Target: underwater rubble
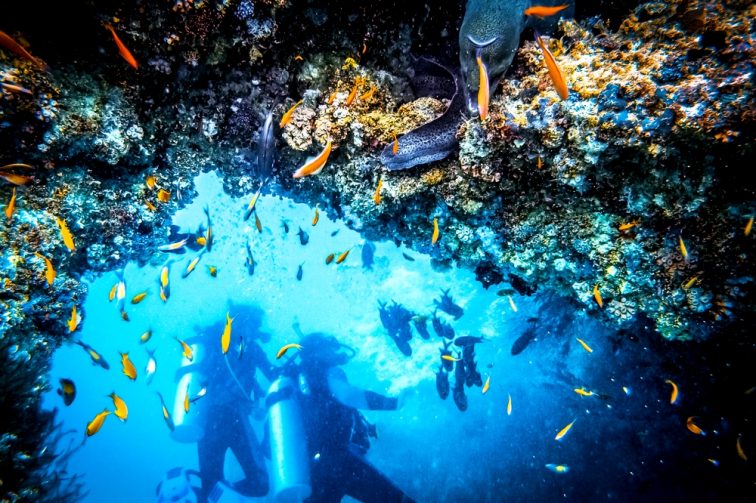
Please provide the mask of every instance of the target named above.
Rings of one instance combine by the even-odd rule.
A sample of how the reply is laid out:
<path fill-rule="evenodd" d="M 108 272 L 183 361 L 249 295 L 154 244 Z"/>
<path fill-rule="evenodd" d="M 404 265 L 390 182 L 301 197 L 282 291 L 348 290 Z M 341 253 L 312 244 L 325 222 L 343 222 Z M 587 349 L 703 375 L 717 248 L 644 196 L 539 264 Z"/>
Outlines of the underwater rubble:
<path fill-rule="evenodd" d="M 532 37 L 524 36 L 512 67 L 493 95 L 488 122 L 468 118 L 459 123 L 459 150 L 444 160 L 405 171 L 387 171 L 379 162 L 382 148 L 445 111 L 445 98 L 414 95 L 411 83 L 417 59 L 450 45 L 465 4 L 456 1 L 443 16 L 429 16 L 423 2 L 407 2 L 405 13 L 378 2 L 370 13 L 363 8 L 330 9 L 327 2 L 311 2 L 303 10 L 290 0 L 183 1 L 146 3 L 122 1 L 95 12 L 87 1 L 66 4 L 77 24 L 64 29 L 82 34 L 70 38 L 34 31 L 28 6 L 13 6 L 30 35 L 28 49 L 46 65 L 0 49 L 0 164 L 28 163 L 33 169 L 16 171 L 33 180 L 16 188 L 15 212 L 0 229 L 0 335 L 4 367 L 2 387 L 9 427 L 0 444 L 5 496 L 13 500 L 39 494 L 39 480 L 30 478 L 46 462 L 33 454 L 51 420 L 28 421 L 46 384 L 40 381 L 49 354 L 73 335 L 67 325 L 72 306 L 80 304 L 87 290 L 80 277 L 123 266 L 129 260 L 145 263 L 154 259 L 155 244 L 170 235 L 170 214 L 193 197 L 192 177 L 203 169 L 223 172 L 228 193 L 249 194 L 261 186 L 254 173 L 256 136 L 269 110 L 277 118 L 302 98 L 279 137 L 275 173 L 265 190 L 311 204 L 348 222 L 370 240 L 390 239 L 431 256 L 439 268 L 455 265 L 473 269 L 485 287 L 502 283 L 522 295 L 558 294 L 616 329 L 646 318 L 664 339 L 702 340 L 753 310 L 753 236 L 744 230 L 754 212 L 754 186 L 745 167 L 754 153 L 752 8 L 748 3 L 676 0 L 639 4 L 614 26 L 599 16 L 561 22 L 547 42 L 567 78 L 571 97 L 559 101 Z M 319 151 L 328 139 L 334 150 L 322 173 L 298 181 L 290 176 L 307 155 Z M 105 23 L 110 21 L 139 62 L 138 72 L 120 58 Z M 425 320 L 402 313 L 395 341 L 405 342 L 410 320 L 425 339 Z M 57 219 L 68 223 L 77 251 L 65 247 Z M 13 185 L 0 179 L 0 200 L 9 202 Z M 49 258 L 58 274 L 50 286 L 43 256 Z M 454 338 L 453 329 L 432 316 L 434 328 Z M 304 26 L 312 30 L 290 38 L 290 26 Z M 437 219 L 441 238 L 432 244 L 433 219 Z"/>

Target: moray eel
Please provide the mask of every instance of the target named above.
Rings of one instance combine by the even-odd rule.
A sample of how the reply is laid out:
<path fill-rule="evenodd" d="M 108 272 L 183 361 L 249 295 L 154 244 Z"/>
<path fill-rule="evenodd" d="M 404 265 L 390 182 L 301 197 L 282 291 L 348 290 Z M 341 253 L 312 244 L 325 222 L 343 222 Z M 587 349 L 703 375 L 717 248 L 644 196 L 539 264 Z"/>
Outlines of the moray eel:
<path fill-rule="evenodd" d="M 549 32 L 561 17 L 571 17 L 574 12 L 574 5 L 553 17 L 542 19 L 524 16 L 525 9 L 533 5 L 553 6 L 570 0 L 468 0 L 459 36 L 461 79 L 456 73 L 426 59 L 418 60 L 429 68 L 429 62 L 444 70 L 453 78 L 454 90 L 449 106 L 442 116 L 404 135 L 399 138 L 399 151 L 393 155 L 391 142 L 383 151 L 380 158 L 383 165 L 390 170 L 402 170 L 446 158 L 457 147 L 456 132 L 463 118 L 462 112 L 466 108 L 470 116 L 477 115 L 477 95 L 479 84 L 479 74 L 476 58 L 479 52 L 488 70 L 491 93 L 495 90 L 511 64 L 518 48 L 521 34 L 528 27 L 533 27 L 542 32 Z M 426 80 L 436 83 L 440 80 L 436 69 L 436 76 Z"/>

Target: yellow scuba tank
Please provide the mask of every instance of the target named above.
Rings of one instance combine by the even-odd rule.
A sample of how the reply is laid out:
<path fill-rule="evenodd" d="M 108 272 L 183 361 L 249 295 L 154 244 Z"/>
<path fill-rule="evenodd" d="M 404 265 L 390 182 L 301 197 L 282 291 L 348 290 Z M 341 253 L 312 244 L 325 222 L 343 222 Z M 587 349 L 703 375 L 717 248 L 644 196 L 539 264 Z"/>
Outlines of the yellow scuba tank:
<path fill-rule="evenodd" d="M 270 385 L 266 400 L 271 458 L 269 472 L 271 493 L 277 501 L 300 502 L 310 496 L 311 492 L 305 433 L 298 396 L 298 390 L 294 381 L 288 377 L 280 377 Z"/>

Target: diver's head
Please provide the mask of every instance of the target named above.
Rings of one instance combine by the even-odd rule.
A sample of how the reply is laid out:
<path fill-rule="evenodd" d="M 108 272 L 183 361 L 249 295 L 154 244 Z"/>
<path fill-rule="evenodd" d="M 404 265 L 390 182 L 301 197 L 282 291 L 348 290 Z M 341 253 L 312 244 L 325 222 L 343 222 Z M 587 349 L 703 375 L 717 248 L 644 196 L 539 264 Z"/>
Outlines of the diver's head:
<path fill-rule="evenodd" d="M 355 356 L 356 351 L 352 348 L 339 342 L 335 336 L 318 332 L 305 335 L 301 340 L 302 350 L 299 354 L 304 365 L 311 364 L 323 367 L 330 367 L 344 365 Z"/>
<path fill-rule="evenodd" d="M 236 305 L 229 301 L 228 311 L 230 316 L 234 319 L 233 326 L 234 333 L 238 334 L 249 340 L 259 339 L 262 343 L 270 342 L 271 334 L 261 331 L 262 321 L 264 313 L 257 305 L 251 304 L 242 304 Z"/>

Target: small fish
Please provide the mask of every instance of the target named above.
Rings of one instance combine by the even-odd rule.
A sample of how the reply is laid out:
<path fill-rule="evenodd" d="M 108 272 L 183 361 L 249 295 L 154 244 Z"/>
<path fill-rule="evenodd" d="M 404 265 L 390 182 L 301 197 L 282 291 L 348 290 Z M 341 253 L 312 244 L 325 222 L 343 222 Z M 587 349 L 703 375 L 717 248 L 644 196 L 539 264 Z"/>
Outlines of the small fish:
<path fill-rule="evenodd" d="M 559 474 L 563 474 L 568 472 L 570 468 L 566 465 L 559 465 L 550 463 L 545 465 L 546 468 L 555 473 Z"/>
<path fill-rule="evenodd" d="M 156 187 L 157 183 L 157 178 L 152 175 L 148 175 L 145 180 L 145 184 L 148 189 L 152 190 Z"/>
<path fill-rule="evenodd" d="M 336 264 L 340 264 L 344 262 L 348 256 L 350 252 L 351 248 L 343 252 L 339 255 L 335 262 Z"/>
<path fill-rule="evenodd" d="M 232 330 L 232 323 L 234 319 L 230 317 L 230 313 L 227 312 L 226 319 L 226 323 L 221 338 L 221 345 L 222 353 L 225 355 L 228 351 L 230 345 Z"/>
<path fill-rule="evenodd" d="M 754 216 L 750 217 L 745 227 L 744 228 L 744 234 L 746 237 L 750 235 L 752 228 L 754 220 Z"/>
<path fill-rule="evenodd" d="M 156 372 L 157 368 L 157 363 L 154 355 L 156 350 L 154 348 L 151 352 L 149 349 L 145 349 L 148 355 L 148 360 L 145 368 L 146 384 L 149 385 L 152 381 Z"/>
<path fill-rule="evenodd" d="M 46 69 L 46 65 L 39 59 L 33 56 L 21 45 L 14 39 L 1 30 L 0 33 L 0 46 L 31 62 L 42 70 Z"/>
<path fill-rule="evenodd" d="M 255 209 L 256 203 L 257 202 L 260 195 L 262 188 L 262 184 L 261 186 L 256 193 L 252 198 L 245 212 L 244 221 L 247 221 Z"/>
<path fill-rule="evenodd" d="M 76 248 L 74 244 L 73 237 L 66 223 L 63 219 L 56 217 L 56 220 L 60 230 L 63 241 L 66 247 L 72 252 L 76 250 Z"/>
<path fill-rule="evenodd" d="M 169 271 L 170 271 L 169 267 L 170 261 L 169 263 L 162 267 L 160 275 L 159 282 L 160 286 L 164 288 L 168 288 L 169 286 Z"/>
<path fill-rule="evenodd" d="M 281 347 L 278 351 L 276 355 L 276 359 L 279 359 L 285 355 L 287 351 L 291 349 L 295 349 L 302 350 L 302 346 L 296 343 L 290 343 Z"/>
<path fill-rule="evenodd" d="M 217 266 L 207 265 L 208 271 L 211 277 L 216 277 L 217 275 Z"/>
<path fill-rule="evenodd" d="M 632 390 L 630 387 L 624 386 L 623 385 L 622 389 L 624 393 L 628 396 L 629 396 L 632 394 Z"/>
<path fill-rule="evenodd" d="M 635 227 L 640 224 L 640 220 L 635 220 L 630 222 L 622 224 L 617 227 L 620 232 L 624 232 L 629 230 Z"/>
<path fill-rule="evenodd" d="M 197 402 L 200 399 L 205 396 L 207 392 L 207 388 L 206 387 L 202 387 L 198 393 L 193 397 L 189 400 L 193 403 Z"/>
<path fill-rule="evenodd" d="M 113 391 L 109 396 L 112 400 L 115 409 L 113 414 L 123 422 L 125 422 L 128 418 L 128 408 L 124 400 L 120 397 Z"/>
<path fill-rule="evenodd" d="M 332 263 L 335 257 L 335 253 L 330 253 L 326 258 L 325 260 L 325 264 L 328 265 Z"/>
<path fill-rule="evenodd" d="M 151 329 L 147 329 L 140 337 L 140 343 L 143 344 L 148 342 L 152 337 L 153 333 Z"/>
<path fill-rule="evenodd" d="M 672 386 L 672 389 L 670 397 L 670 404 L 674 404 L 677 402 L 679 393 L 679 389 L 676 383 L 671 380 L 668 379 L 664 382 Z"/>
<path fill-rule="evenodd" d="M 21 86 L 5 82 L 0 82 L 0 85 L 7 90 L 19 93 L 23 93 L 29 95 L 33 95 L 33 92 L 30 90 Z"/>
<path fill-rule="evenodd" d="M 695 420 L 696 416 L 691 416 L 687 418 L 686 423 L 687 429 L 693 433 L 699 435 L 705 436 L 706 434 L 703 430 L 694 423 L 694 418 Z"/>
<path fill-rule="evenodd" d="M 301 281 L 303 276 L 303 264 L 300 264 L 298 267 L 296 275 L 296 279 L 299 281 Z"/>
<path fill-rule="evenodd" d="M 182 274 L 182 278 L 186 278 L 187 276 L 193 272 L 200 260 L 205 250 L 203 248 L 203 251 L 201 252 L 189 262 L 185 270 Z"/>
<path fill-rule="evenodd" d="M 125 310 L 121 310 L 120 312 L 121 316 L 124 321 L 129 322 L 130 320 L 128 315 L 126 311 Z"/>
<path fill-rule="evenodd" d="M 108 296 L 109 300 L 109 302 L 112 302 L 114 300 L 118 286 L 118 283 L 116 283 L 111 289 Z"/>
<path fill-rule="evenodd" d="M 298 54 L 293 58 L 295 62 L 296 61 L 303 61 L 304 58 L 300 55 L 302 54 Z"/>
<path fill-rule="evenodd" d="M 482 394 L 486 394 L 489 390 L 490 386 L 490 376 L 488 376 L 481 390 Z"/>
<path fill-rule="evenodd" d="M 698 275 L 696 275 L 692 277 L 682 285 L 683 290 L 687 290 L 689 289 L 695 284 L 698 279 Z"/>
<path fill-rule="evenodd" d="M 563 10 L 569 7 L 569 3 L 557 6 L 542 6 L 538 5 L 530 7 L 524 10 L 524 15 L 529 16 L 534 16 L 540 18 L 542 18 L 554 15 Z"/>
<path fill-rule="evenodd" d="M 395 132 L 393 132 L 393 138 L 392 153 L 393 155 L 397 155 L 399 151 L 399 144 L 398 139 Z"/>
<path fill-rule="evenodd" d="M 171 416 L 165 404 L 165 402 L 162 396 L 159 392 L 156 392 L 160 400 L 162 412 L 162 415 L 166 424 L 171 431 L 174 431 L 175 427 Z"/>
<path fill-rule="evenodd" d="M 594 299 L 597 304 L 599 308 L 603 308 L 603 300 L 600 292 L 598 288 L 598 283 L 594 285 L 593 294 Z"/>
<path fill-rule="evenodd" d="M 126 286 L 123 274 L 125 274 L 123 270 L 115 272 L 119 280 L 117 284 L 116 296 L 116 300 L 120 302 L 125 300 L 126 294 Z"/>
<path fill-rule="evenodd" d="M 146 297 L 148 292 L 144 291 L 134 296 L 131 300 L 131 304 L 135 305 L 138 304 L 143 301 Z"/>
<path fill-rule="evenodd" d="M 563 74 L 558 66 L 554 57 L 537 32 L 536 35 L 536 39 L 543 53 L 546 66 L 549 74 L 556 90 L 561 99 L 564 100 L 568 99 L 569 95 L 569 91 Z"/>
<path fill-rule="evenodd" d="M 70 332 L 74 332 L 79 326 L 82 318 L 80 314 L 78 313 L 75 305 L 72 305 L 71 318 L 67 321 L 67 325 Z"/>
<path fill-rule="evenodd" d="M 354 58 L 348 56 L 345 60 L 343 67 L 342 65 L 342 70 L 347 70 L 351 69 L 359 67 L 358 66 L 358 65 Z"/>
<path fill-rule="evenodd" d="M 462 360 L 460 358 L 456 358 L 448 354 L 444 354 L 440 357 L 443 359 L 452 362 L 457 362 Z"/>
<path fill-rule="evenodd" d="M 160 285 L 159 288 L 160 289 L 159 294 L 160 299 L 165 303 L 168 299 L 170 296 L 170 289 L 168 286 L 164 287 L 163 285 Z"/>
<path fill-rule="evenodd" d="M 15 174 L 14 173 L 0 172 L 0 178 L 2 178 L 14 185 L 25 185 L 31 182 L 33 178 L 28 176 Z"/>
<path fill-rule="evenodd" d="M 383 184 L 382 177 L 379 177 L 379 179 L 373 196 L 373 200 L 376 205 L 380 205 L 381 201 L 382 201 L 381 192 L 382 186 Z"/>
<path fill-rule="evenodd" d="M 178 251 L 182 249 L 188 242 L 188 238 L 172 243 L 165 245 L 158 246 L 158 250 L 162 252 L 169 252 Z"/>
<path fill-rule="evenodd" d="M 36 256 L 44 261 L 46 267 L 45 274 L 46 280 L 49 286 L 52 286 L 54 281 L 56 277 L 56 271 L 53 266 L 52 262 L 46 257 L 35 251 Z"/>
<path fill-rule="evenodd" d="M 190 399 L 189 388 L 189 384 L 187 384 L 187 386 L 183 403 L 183 406 L 185 413 L 188 413 L 190 408 Z"/>
<path fill-rule="evenodd" d="M 98 432 L 101 428 L 106 418 L 111 412 L 105 409 L 94 417 L 86 426 L 86 433 L 87 437 L 90 437 Z"/>
<path fill-rule="evenodd" d="M 431 242 L 432 245 L 435 245 L 438 240 L 439 236 L 438 219 L 434 217 L 433 224 L 433 230 Z"/>
<path fill-rule="evenodd" d="M 371 86 L 371 88 L 366 92 L 360 96 L 360 100 L 362 101 L 366 101 L 370 99 L 374 94 L 377 89 L 375 86 Z"/>
<path fill-rule="evenodd" d="M 404 257 L 407 261 L 414 262 L 415 260 L 415 258 L 411 256 L 404 252 L 402 253 L 403 259 Z"/>
<path fill-rule="evenodd" d="M 5 212 L 7 219 L 10 221 L 15 211 L 16 203 L 16 189 L 14 186 L 12 190 L 12 195 L 8 204 L 6 207 Z"/>
<path fill-rule="evenodd" d="M 198 236 L 195 241 L 197 244 L 201 246 L 205 246 L 207 241 L 205 236 Z"/>
<path fill-rule="evenodd" d="M 319 221 L 319 210 L 317 206 L 316 206 L 313 219 L 312 220 L 312 226 L 316 226 Z"/>
<path fill-rule="evenodd" d="M 587 390 L 583 387 L 579 388 L 575 388 L 573 391 L 579 395 L 584 397 L 597 396 L 593 391 L 591 391 Z"/>
<path fill-rule="evenodd" d="M 709 462 L 716 467 L 717 467 L 721 464 L 720 463 L 718 460 L 710 458 L 707 458 L 708 463 Z"/>
<path fill-rule="evenodd" d="M 586 352 L 591 353 L 593 352 L 592 348 L 589 347 L 587 343 L 586 343 L 581 339 L 576 337 L 576 339 L 580 344 Z"/>
<path fill-rule="evenodd" d="M 329 97 L 326 101 L 327 104 L 330 105 L 333 103 L 338 93 L 338 91 L 333 91 L 329 96 Z"/>
<path fill-rule="evenodd" d="M 109 364 L 104 359 L 101 355 L 90 346 L 80 341 L 75 341 L 75 343 L 83 348 L 87 352 L 91 359 L 94 364 L 98 365 L 107 371 L 110 367 Z"/>
<path fill-rule="evenodd" d="M 280 121 L 279 126 L 282 130 L 289 123 L 293 114 L 297 107 L 303 103 L 303 100 L 300 100 L 294 104 L 287 112 L 285 112 Z"/>
<path fill-rule="evenodd" d="M 332 144 L 330 138 L 323 150 L 315 157 L 307 160 L 304 165 L 297 170 L 293 175 L 294 178 L 299 178 L 318 174 L 322 170 L 326 163 L 331 152 Z"/>
<path fill-rule="evenodd" d="M 254 212 L 255 216 L 255 226 L 258 232 L 258 233 L 262 233 L 263 228 L 262 225 L 261 221 L 259 218 L 257 211 Z"/>
<path fill-rule="evenodd" d="M 537 160 L 537 169 L 540 170 L 542 169 L 543 165 L 543 161 L 540 155 L 539 157 L 538 155 Z"/>
<path fill-rule="evenodd" d="M 302 245 L 307 245 L 309 241 L 309 237 L 308 233 L 304 231 L 300 226 L 297 234 L 299 237 L 301 246 Z"/>
<path fill-rule="evenodd" d="M 57 394 L 62 397 L 65 405 L 70 406 L 76 398 L 76 388 L 74 383 L 71 379 L 64 378 L 59 379 L 60 387 L 57 391 Z"/>
<path fill-rule="evenodd" d="M 511 416 L 512 410 L 512 399 L 511 394 L 508 394 L 508 398 L 507 409 L 506 409 L 508 417 L 509 416 Z"/>
<path fill-rule="evenodd" d="M 567 434 L 573 425 L 575 423 L 576 419 L 570 423 L 560 430 L 555 437 L 555 440 L 559 441 L 560 440 Z"/>
<path fill-rule="evenodd" d="M 145 205 L 147 208 L 149 210 L 153 212 L 157 211 L 157 209 L 153 203 L 149 200 L 145 199 Z"/>
<path fill-rule="evenodd" d="M 132 361 L 129 358 L 128 353 L 120 353 L 121 357 L 122 369 L 122 373 L 126 376 L 133 381 L 137 379 L 137 373 L 136 368 Z"/>
<path fill-rule="evenodd" d="M 681 235 L 679 237 L 679 247 L 682 257 L 687 261 L 688 257 L 688 253 L 687 248 L 685 244 Z"/>
<path fill-rule="evenodd" d="M 476 60 L 479 70 L 479 88 L 477 98 L 479 115 L 482 123 L 488 118 L 489 99 L 490 87 L 489 85 L 488 72 L 486 67 L 482 60 L 480 48 L 477 53 Z"/>
<path fill-rule="evenodd" d="M 739 457 L 744 461 L 748 461 L 748 459 L 744 450 L 742 447 L 741 440 L 741 436 L 739 435 L 736 441 L 736 449 Z"/>
<path fill-rule="evenodd" d="M 345 106 L 350 106 L 356 97 L 359 90 L 360 85 L 358 81 L 359 80 L 355 80 L 355 83 L 352 90 L 348 96 L 345 102 Z"/>
<path fill-rule="evenodd" d="M 167 191 L 163 189 L 159 189 L 157 196 L 158 201 L 162 202 L 163 203 L 168 203 L 170 200 L 170 192 Z"/>
<path fill-rule="evenodd" d="M 138 68 L 138 64 L 136 60 L 132 54 L 119 38 L 114 29 L 110 24 L 105 24 L 105 28 L 109 30 L 111 33 L 121 56 L 126 62 L 136 70 Z"/>
<path fill-rule="evenodd" d="M 210 213 L 208 205 L 205 205 L 203 209 L 206 216 L 207 226 L 207 230 L 205 231 L 204 240 L 203 247 L 204 245 L 206 251 L 210 252 L 212 248 L 213 240 L 212 226 L 212 222 L 210 217 Z"/>
<path fill-rule="evenodd" d="M 181 340 L 176 337 L 174 337 L 180 344 L 182 348 L 183 354 L 184 357 L 191 362 L 194 358 L 193 351 L 191 347 L 185 342 Z"/>
<path fill-rule="evenodd" d="M 514 302 L 514 301 L 511 295 L 507 295 L 508 300 L 511 308 L 514 313 L 518 312 L 518 309 Z"/>
<path fill-rule="evenodd" d="M 247 255 L 245 261 L 247 267 L 248 273 L 250 276 L 254 275 L 255 267 L 255 261 L 248 241 L 246 244 L 246 249 Z"/>

